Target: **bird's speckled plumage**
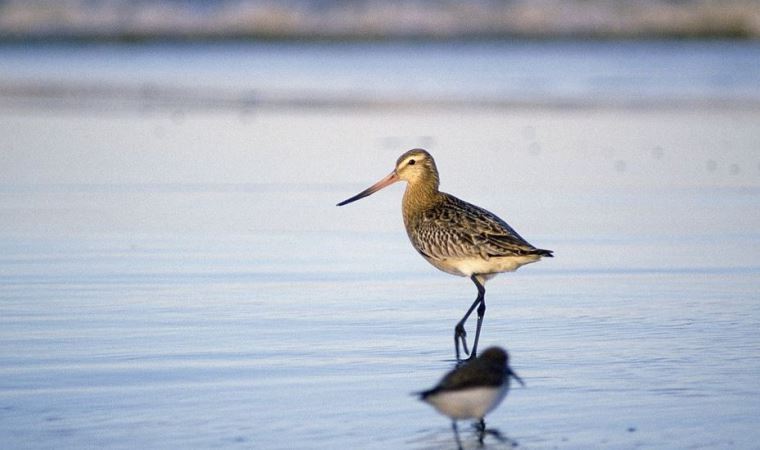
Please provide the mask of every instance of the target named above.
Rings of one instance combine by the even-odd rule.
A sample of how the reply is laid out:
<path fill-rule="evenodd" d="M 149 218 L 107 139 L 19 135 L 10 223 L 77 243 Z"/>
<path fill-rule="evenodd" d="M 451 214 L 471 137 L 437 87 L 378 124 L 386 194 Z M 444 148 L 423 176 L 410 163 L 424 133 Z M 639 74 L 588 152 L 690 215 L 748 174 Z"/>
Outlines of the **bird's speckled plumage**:
<path fill-rule="evenodd" d="M 471 313 L 477 308 L 478 320 L 471 358 L 475 357 L 483 318 L 485 313 L 485 281 L 499 273 L 516 270 L 523 265 L 537 261 L 543 257 L 552 257 L 552 251 L 537 248 L 531 245 L 504 221 L 490 212 L 439 190 L 439 177 L 435 162 L 430 154 L 422 149 L 412 149 L 400 156 L 393 171 L 370 187 L 350 198 L 337 204 L 341 206 L 368 196 L 389 185 L 402 180 L 408 182 L 402 203 L 403 219 L 408 236 L 413 246 L 427 261 L 440 270 L 451 274 L 470 277 L 478 290 L 478 296 L 455 328 L 455 351 L 458 360 L 460 342 L 465 353 L 468 353 L 464 325 Z"/>
<path fill-rule="evenodd" d="M 462 276 L 481 275 L 485 280 L 499 272 L 515 270 L 522 265 L 539 260 L 543 256 L 551 257 L 553 252 L 532 246 L 504 221 L 491 212 L 438 190 L 439 176 L 434 160 L 429 153 L 421 149 L 414 149 L 403 154 L 397 161 L 396 172 L 402 180 L 404 172 L 415 171 L 407 178 L 408 184 L 402 202 L 403 219 L 408 236 L 415 249 L 434 266 L 446 272 Z M 415 164 L 408 165 L 413 160 Z"/>

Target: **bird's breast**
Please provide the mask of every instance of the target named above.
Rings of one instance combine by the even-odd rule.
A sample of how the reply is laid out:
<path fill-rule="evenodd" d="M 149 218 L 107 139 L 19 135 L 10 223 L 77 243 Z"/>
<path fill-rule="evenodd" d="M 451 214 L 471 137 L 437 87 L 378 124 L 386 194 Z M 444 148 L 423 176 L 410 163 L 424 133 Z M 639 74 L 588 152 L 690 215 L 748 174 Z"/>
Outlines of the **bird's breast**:
<path fill-rule="evenodd" d="M 453 419 L 459 420 L 466 419 L 478 419 L 483 417 L 500 403 L 506 395 L 508 389 L 506 384 L 500 387 L 479 387 L 450 391 L 442 391 L 427 397 L 425 401 L 429 403 L 439 412 Z"/>

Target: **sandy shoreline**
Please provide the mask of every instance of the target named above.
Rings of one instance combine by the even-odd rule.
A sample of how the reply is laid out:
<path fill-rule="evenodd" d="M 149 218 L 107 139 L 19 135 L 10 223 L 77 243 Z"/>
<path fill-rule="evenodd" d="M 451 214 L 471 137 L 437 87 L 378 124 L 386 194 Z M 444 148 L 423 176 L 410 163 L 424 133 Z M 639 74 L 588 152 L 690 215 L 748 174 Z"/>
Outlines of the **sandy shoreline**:
<path fill-rule="evenodd" d="M 314 1 L 254 1 L 174 2 L 80 1 L 71 0 L 59 2 L 6 1 L 0 4 L 0 39 L 60 39 L 133 41 L 163 39 L 363 39 L 385 39 L 516 38 L 584 37 L 589 38 L 713 37 L 760 38 L 760 9 L 758 2 L 751 0 L 662 2 L 658 1 L 623 2 L 611 1 L 521 1 L 499 2 L 477 1 L 468 3 L 417 1 L 393 2 L 371 1 L 352 2 Z"/>

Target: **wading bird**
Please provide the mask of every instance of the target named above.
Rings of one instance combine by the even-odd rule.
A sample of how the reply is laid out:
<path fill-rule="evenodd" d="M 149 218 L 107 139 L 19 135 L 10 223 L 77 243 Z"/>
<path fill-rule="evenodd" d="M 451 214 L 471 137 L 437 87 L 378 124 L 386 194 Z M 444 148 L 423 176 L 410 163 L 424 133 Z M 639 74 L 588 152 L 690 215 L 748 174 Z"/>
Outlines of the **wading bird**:
<path fill-rule="evenodd" d="M 460 359 L 460 340 L 465 354 L 475 357 L 485 310 L 485 282 L 499 273 L 513 271 L 526 264 L 538 261 L 543 257 L 552 257 L 552 251 L 537 248 L 531 245 L 504 221 L 490 212 L 439 190 L 439 176 L 433 157 L 424 149 L 414 149 L 406 152 L 398 158 L 395 168 L 390 174 L 360 193 L 337 204 L 341 206 L 359 200 L 397 181 L 404 180 L 407 184 L 402 203 L 403 219 L 408 236 L 413 246 L 430 264 L 447 273 L 469 277 L 478 289 L 477 297 L 461 320 L 456 325 L 454 334 L 456 358 Z M 478 316 L 475 337 L 471 354 L 468 349 L 464 324 L 476 307 Z"/>
<path fill-rule="evenodd" d="M 509 390 L 510 378 L 515 378 L 521 385 L 525 385 L 518 375 L 512 371 L 509 365 L 509 357 L 506 351 L 498 347 L 492 347 L 485 350 L 480 357 L 468 361 L 446 374 L 434 388 L 418 393 L 420 399 L 431 405 L 440 413 L 452 419 L 452 427 L 458 447 L 462 448 L 457 425 L 457 420 L 471 419 L 478 419 L 479 440 L 482 445 L 485 434 L 489 432 L 502 439 L 501 435 L 495 430 L 486 430 L 484 416 L 499 405 Z"/>

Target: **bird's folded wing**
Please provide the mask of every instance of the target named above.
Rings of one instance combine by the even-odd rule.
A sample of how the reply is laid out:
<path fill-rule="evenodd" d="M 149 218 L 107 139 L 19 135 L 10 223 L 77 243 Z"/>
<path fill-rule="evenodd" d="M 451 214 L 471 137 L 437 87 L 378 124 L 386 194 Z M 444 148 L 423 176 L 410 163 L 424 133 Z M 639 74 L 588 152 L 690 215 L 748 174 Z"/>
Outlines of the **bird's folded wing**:
<path fill-rule="evenodd" d="M 429 209 L 422 215 L 414 228 L 413 239 L 418 250 L 433 258 L 455 258 L 478 257 L 484 258 L 536 254 L 537 249 L 527 242 L 505 222 L 488 211 L 455 198 L 443 207 Z"/>
<path fill-rule="evenodd" d="M 444 391 L 453 391 L 477 387 L 498 387 L 504 382 L 504 375 L 502 371 L 496 370 L 490 370 L 482 360 L 474 360 L 464 364 L 457 369 L 447 374 L 439 383 L 435 388 L 428 392 L 427 394 Z"/>

